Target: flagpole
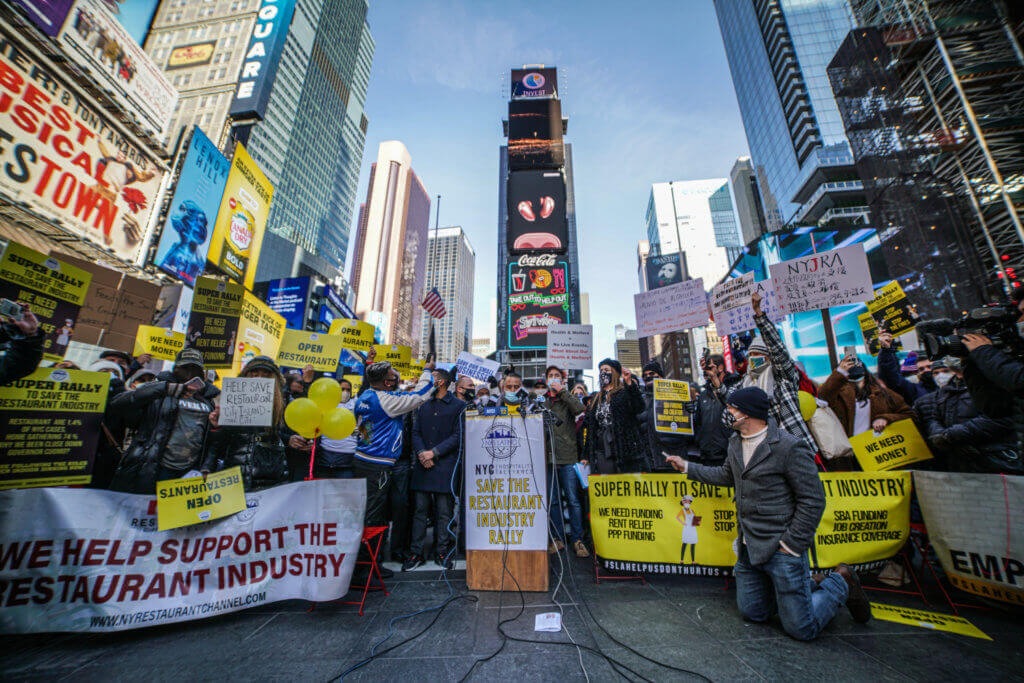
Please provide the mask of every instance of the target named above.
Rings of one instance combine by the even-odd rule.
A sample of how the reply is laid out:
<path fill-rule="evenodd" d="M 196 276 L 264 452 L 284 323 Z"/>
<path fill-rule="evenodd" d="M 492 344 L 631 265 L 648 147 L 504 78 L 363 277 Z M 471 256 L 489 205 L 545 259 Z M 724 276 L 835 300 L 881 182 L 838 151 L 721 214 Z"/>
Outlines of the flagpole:
<path fill-rule="evenodd" d="M 436 197 L 435 223 L 434 230 L 434 242 L 431 248 L 431 260 L 434 267 L 431 279 L 432 287 L 437 288 L 437 273 L 439 265 L 437 261 L 439 218 L 441 200 L 441 196 L 439 193 Z M 436 344 L 436 336 L 435 319 L 433 315 L 428 315 L 429 320 L 429 324 L 431 328 L 428 338 L 434 339 Z M 428 344 L 428 356 L 431 352 L 436 356 L 436 350 L 429 347 L 433 345 Z M 428 361 L 436 361 L 436 357 L 431 357 Z"/>

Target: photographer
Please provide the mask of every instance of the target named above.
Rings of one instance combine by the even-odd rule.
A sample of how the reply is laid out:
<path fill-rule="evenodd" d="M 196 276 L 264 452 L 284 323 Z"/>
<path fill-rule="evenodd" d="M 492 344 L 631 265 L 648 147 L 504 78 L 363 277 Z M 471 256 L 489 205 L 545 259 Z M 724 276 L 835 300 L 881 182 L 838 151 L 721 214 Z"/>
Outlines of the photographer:
<path fill-rule="evenodd" d="M 895 352 L 893 335 L 888 332 L 881 332 L 878 339 L 880 347 L 877 360 L 877 370 L 878 378 L 890 389 L 901 395 L 908 405 L 914 406 L 916 400 L 936 390 L 937 386 L 933 379 L 931 361 L 924 353 L 918 353 L 916 368 L 916 375 L 918 382 L 913 382 L 902 376 L 900 369 L 900 364 Z"/>
<path fill-rule="evenodd" d="M 738 388 L 742 380 L 742 376 L 726 371 L 724 355 L 716 354 L 709 354 L 700 362 L 706 381 L 697 398 L 697 411 L 694 416 L 694 429 L 695 437 L 700 453 L 700 463 L 715 466 L 725 460 L 731 429 L 724 424 L 722 418 L 729 395 Z"/>

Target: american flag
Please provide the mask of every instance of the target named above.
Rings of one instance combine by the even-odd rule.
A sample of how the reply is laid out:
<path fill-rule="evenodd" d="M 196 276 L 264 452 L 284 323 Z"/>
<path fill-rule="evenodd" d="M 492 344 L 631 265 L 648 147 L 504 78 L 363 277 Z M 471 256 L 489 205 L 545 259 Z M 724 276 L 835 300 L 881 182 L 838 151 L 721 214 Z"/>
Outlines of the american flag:
<path fill-rule="evenodd" d="M 436 287 L 431 289 L 423 301 L 422 306 L 432 318 L 443 318 L 446 314 L 446 309 L 443 301 Z"/>

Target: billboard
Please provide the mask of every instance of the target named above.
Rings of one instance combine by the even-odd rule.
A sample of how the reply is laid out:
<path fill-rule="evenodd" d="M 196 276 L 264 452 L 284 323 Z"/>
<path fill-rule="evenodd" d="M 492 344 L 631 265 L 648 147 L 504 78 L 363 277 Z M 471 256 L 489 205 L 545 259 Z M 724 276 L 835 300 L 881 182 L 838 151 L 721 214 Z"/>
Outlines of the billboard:
<path fill-rule="evenodd" d="M 105 0 L 104 5 L 113 13 L 117 20 L 138 45 L 143 45 L 147 36 L 154 14 L 161 0 L 143 0 L 117 1 Z"/>
<path fill-rule="evenodd" d="M 165 69 L 172 70 L 206 65 L 211 62 L 216 46 L 216 40 L 177 46 L 171 49 Z"/>
<path fill-rule="evenodd" d="M 564 165 L 565 156 L 562 135 L 562 121 L 560 101 L 556 99 L 542 100 L 514 100 L 509 102 L 508 139 L 509 169 L 514 170 L 534 168 L 559 168 Z"/>
<path fill-rule="evenodd" d="M 290 26 L 295 6 L 295 0 L 262 0 L 248 50 L 243 64 L 234 98 L 229 113 L 234 118 L 254 117 L 262 120 L 266 110 L 278 64 Z"/>
<path fill-rule="evenodd" d="M 13 0 L 14 4 L 23 8 L 29 19 L 41 30 L 47 35 L 54 37 L 58 35 L 71 8 L 73 0 Z"/>
<path fill-rule="evenodd" d="M 557 72 L 555 67 L 548 68 L 534 68 L 512 69 L 511 74 L 511 99 L 550 98 L 557 97 Z"/>
<path fill-rule="evenodd" d="M 208 262 L 248 288 L 252 289 L 258 259 L 274 189 L 272 185 L 239 142 L 236 147 L 226 185 L 219 208 L 208 255 Z"/>
<path fill-rule="evenodd" d="M 510 253 L 534 252 L 538 251 L 563 253 L 566 249 L 568 237 L 566 217 L 566 194 L 565 181 L 560 171 L 514 171 L 509 174 L 507 190 L 509 223 L 508 227 L 507 248 Z"/>
<path fill-rule="evenodd" d="M 649 256 L 646 261 L 646 282 L 648 291 L 679 283 L 683 281 L 685 273 L 679 253 Z"/>
<path fill-rule="evenodd" d="M 308 276 L 289 278 L 268 281 L 265 301 L 269 307 L 284 318 L 287 328 L 300 330 L 304 328 L 306 308 L 310 285 L 310 279 Z"/>
<path fill-rule="evenodd" d="M 108 4 L 100 0 L 76 0 L 58 38 L 62 49 L 69 59 L 80 67 L 94 80 L 97 87 L 109 93 L 122 107 L 129 118 L 134 118 L 143 129 L 147 129 L 156 137 L 162 139 L 177 102 L 178 94 L 176 90 L 135 40 L 107 9 Z"/>
<path fill-rule="evenodd" d="M 567 261 L 554 254 L 524 255 L 508 265 L 508 349 L 538 349 L 546 347 L 547 328 L 551 325 L 571 323 L 570 317 L 569 270 Z"/>
<path fill-rule="evenodd" d="M 0 195 L 27 208 L 50 221 L 59 222 L 65 230 L 112 251 L 119 258 L 131 262 L 136 255 L 165 170 L 141 147 L 122 134 L 105 112 L 91 109 L 75 90 L 56 78 L 47 66 L 34 60 L 28 51 L 19 51 L 17 61 L 0 55 L 0 100 L 8 103 L 0 108 L 0 129 L 5 140 L 0 148 Z M 47 90 L 41 90 L 33 83 L 46 74 Z M 12 45 L 19 43 L 6 29 L 0 35 Z"/>
<path fill-rule="evenodd" d="M 160 269 L 194 287 L 196 278 L 203 272 L 210 244 L 213 227 L 223 196 L 231 164 L 198 127 L 193 132 L 169 208 L 168 215 L 157 249 L 154 262 Z"/>

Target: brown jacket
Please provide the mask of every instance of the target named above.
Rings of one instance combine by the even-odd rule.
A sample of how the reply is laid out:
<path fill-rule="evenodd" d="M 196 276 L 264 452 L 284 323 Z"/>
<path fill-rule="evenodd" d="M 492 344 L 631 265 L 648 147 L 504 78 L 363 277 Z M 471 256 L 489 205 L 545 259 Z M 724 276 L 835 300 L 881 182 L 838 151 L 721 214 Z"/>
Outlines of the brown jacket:
<path fill-rule="evenodd" d="M 855 414 L 855 402 L 856 390 L 853 384 L 841 373 L 835 370 L 819 388 L 819 398 L 827 402 L 829 406 L 836 414 L 843 426 L 847 436 L 852 436 Z M 871 423 L 880 417 L 890 423 L 913 417 L 913 412 L 900 395 L 893 391 L 882 386 L 875 377 L 868 375 L 868 381 L 871 387 L 869 397 Z"/>

